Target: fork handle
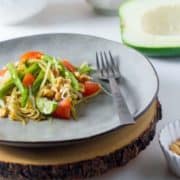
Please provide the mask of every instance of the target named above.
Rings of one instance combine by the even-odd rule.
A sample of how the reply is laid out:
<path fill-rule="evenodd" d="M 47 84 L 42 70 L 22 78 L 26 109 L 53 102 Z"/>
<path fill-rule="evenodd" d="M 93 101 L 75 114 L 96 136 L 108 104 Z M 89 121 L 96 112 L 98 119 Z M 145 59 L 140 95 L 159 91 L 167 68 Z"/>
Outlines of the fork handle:
<path fill-rule="evenodd" d="M 109 78 L 109 81 L 112 93 L 113 101 L 115 107 L 118 114 L 119 119 L 121 124 L 124 125 L 135 123 L 135 121 L 131 114 L 125 101 L 123 96 L 122 95 L 121 91 L 120 86 L 116 80 L 115 78 Z"/>

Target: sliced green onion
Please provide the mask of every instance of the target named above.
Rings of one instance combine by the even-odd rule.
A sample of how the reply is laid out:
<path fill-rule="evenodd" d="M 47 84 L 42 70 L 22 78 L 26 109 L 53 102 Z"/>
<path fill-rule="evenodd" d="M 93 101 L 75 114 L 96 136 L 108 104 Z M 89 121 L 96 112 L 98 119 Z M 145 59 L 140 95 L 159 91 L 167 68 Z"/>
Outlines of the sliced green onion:
<path fill-rule="evenodd" d="M 92 67 L 87 64 L 88 63 L 83 63 L 78 69 L 78 70 L 80 73 L 81 74 L 89 74 L 93 71 Z"/>
<path fill-rule="evenodd" d="M 72 88 L 73 86 L 74 90 L 79 91 L 80 89 L 80 85 L 78 81 L 74 75 L 74 74 L 67 70 L 65 72 L 65 76 L 66 78 L 71 80 Z"/>

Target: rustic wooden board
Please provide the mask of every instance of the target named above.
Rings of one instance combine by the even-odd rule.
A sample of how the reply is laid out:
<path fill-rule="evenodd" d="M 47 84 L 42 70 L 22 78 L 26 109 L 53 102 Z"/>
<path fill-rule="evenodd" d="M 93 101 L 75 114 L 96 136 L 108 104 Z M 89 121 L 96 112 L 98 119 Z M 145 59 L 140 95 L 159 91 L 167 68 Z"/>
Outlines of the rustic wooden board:
<path fill-rule="evenodd" d="M 0 146 L 0 177 L 4 179 L 32 180 L 65 179 L 81 179 L 100 175 L 115 167 L 123 166 L 140 153 L 140 151 L 144 150 L 153 138 L 155 134 L 155 129 L 157 120 L 161 119 L 161 107 L 158 101 L 156 99 L 142 116 L 137 119 L 137 123 L 128 127 L 124 127 L 108 134 L 83 142 L 79 144 L 70 145 L 62 147 L 51 148 L 31 149 L 10 147 L 4 146 Z"/>

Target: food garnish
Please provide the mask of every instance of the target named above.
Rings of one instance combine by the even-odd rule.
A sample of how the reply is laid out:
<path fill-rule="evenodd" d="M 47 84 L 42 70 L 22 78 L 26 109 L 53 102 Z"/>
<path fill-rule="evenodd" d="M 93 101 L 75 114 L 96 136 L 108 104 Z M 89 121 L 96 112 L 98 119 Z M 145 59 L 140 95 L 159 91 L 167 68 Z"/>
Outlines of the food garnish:
<path fill-rule="evenodd" d="M 170 150 L 174 153 L 178 155 L 180 155 L 180 139 L 177 140 L 170 145 Z"/>
<path fill-rule="evenodd" d="M 32 120 L 40 121 L 48 118 L 49 117 L 55 117 L 61 119 L 65 119 L 76 118 L 76 106 L 81 102 L 88 97 L 92 97 L 96 95 L 100 92 L 101 88 L 100 84 L 94 81 L 91 76 L 92 68 L 91 66 L 85 63 L 79 66 L 75 66 L 67 59 L 62 60 L 49 55 L 39 51 L 30 51 L 25 53 L 20 57 L 18 62 L 14 63 L 10 63 L 5 66 L 0 72 L 0 117 L 8 117 L 13 120 L 17 121 L 21 121 L 25 123 L 31 119 Z"/>

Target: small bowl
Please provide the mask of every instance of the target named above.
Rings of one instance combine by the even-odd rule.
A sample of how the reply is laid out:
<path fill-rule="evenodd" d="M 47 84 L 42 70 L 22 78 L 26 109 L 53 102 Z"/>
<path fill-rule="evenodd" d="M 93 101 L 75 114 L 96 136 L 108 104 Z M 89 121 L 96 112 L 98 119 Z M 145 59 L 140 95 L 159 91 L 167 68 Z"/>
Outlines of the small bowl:
<path fill-rule="evenodd" d="M 169 149 L 169 146 L 178 139 L 180 138 L 180 120 L 178 120 L 171 123 L 170 123 L 163 128 L 160 133 L 159 138 L 159 142 L 162 150 L 164 154 L 170 170 L 176 175 L 179 177 L 180 177 L 180 156 L 176 154 Z"/>
<path fill-rule="evenodd" d="M 87 0 L 88 3 L 94 8 L 95 12 L 99 13 L 97 14 L 110 15 L 117 15 L 118 17 L 118 11 L 120 4 L 124 1 L 122 0 Z"/>
<path fill-rule="evenodd" d="M 0 20 L 0 24 L 15 24 L 20 22 L 28 18 L 33 16 L 38 13 L 46 6 L 47 2 L 47 0 L 32 0 L 28 1 L 24 0 L 1 0 L 0 3 L 0 15 L 1 19 Z"/>

